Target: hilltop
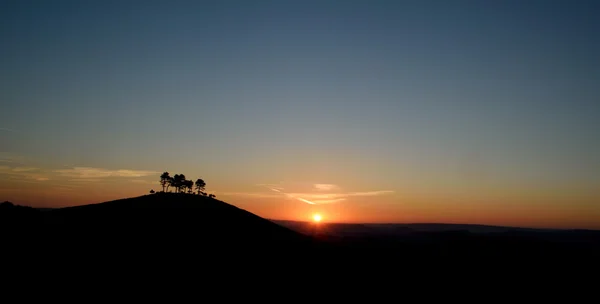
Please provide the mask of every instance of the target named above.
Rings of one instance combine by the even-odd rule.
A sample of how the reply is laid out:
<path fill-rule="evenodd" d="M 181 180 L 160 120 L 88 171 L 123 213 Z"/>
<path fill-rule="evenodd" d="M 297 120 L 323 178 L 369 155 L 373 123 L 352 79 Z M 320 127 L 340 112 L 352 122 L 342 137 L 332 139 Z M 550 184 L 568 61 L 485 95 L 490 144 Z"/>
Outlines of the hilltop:
<path fill-rule="evenodd" d="M 87 228 L 126 229 L 143 227 L 147 229 L 158 230 L 177 230 L 181 232 L 188 231 L 183 229 L 193 229 L 195 234 L 200 234 L 206 237 L 227 235 L 231 237 L 240 235 L 282 240 L 299 236 L 290 230 L 249 212 L 219 200 L 210 197 L 178 193 L 158 193 L 94 204 L 61 208 L 46 212 L 45 224 L 61 226 L 74 226 Z"/>

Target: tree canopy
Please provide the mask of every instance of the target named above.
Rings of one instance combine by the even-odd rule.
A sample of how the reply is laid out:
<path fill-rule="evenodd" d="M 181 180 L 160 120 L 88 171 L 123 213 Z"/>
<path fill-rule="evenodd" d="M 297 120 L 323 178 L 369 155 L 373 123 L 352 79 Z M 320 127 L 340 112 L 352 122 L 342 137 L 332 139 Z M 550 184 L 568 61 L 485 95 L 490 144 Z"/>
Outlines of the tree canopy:
<path fill-rule="evenodd" d="M 175 189 L 175 193 L 183 193 L 200 195 L 207 196 L 211 198 L 217 197 L 213 194 L 209 194 L 205 192 L 206 184 L 203 179 L 199 178 L 194 182 L 193 180 L 187 180 L 185 174 L 176 174 L 171 177 L 170 173 L 166 171 L 160 175 L 160 179 L 159 181 L 162 188 L 162 193 L 171 192 L 168 188 Z M 194 191 L 194 186 L 195 188 L 196 191 Z"/>

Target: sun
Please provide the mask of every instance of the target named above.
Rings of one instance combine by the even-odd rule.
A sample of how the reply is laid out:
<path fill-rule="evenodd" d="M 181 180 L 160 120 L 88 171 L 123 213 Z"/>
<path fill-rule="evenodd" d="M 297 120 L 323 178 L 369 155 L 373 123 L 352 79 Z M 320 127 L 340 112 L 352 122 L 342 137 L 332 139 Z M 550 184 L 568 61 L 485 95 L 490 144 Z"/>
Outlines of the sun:
<path fill-rule="evenodd" d="M 322 218 L 320 214 L 314 214 L 313 217 L 313 221 L 315 222 L 319 222 L 323 219 Z"/>

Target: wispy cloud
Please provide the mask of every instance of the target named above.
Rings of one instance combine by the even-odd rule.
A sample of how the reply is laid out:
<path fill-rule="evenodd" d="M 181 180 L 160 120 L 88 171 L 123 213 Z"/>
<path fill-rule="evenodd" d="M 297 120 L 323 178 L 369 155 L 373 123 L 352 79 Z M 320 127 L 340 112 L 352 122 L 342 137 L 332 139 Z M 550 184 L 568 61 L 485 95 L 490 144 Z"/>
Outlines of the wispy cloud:
<path fill-rule="evenodd" d="M 336 185 L 330 184 L 315 184 L 314 187 L 316 190 L 323 191 L 331 191 L 339 189 L 340 188 Z"/>
<path fill-rule="evenodd" d="M 393 194 L 395 191 L 389 190 L 366 191 L 360 192 L 345 192 L 337 191 L 333 192 L 333 190 L 340 190 L 339 186 L 331 184 L 313 184 L 313 192 L 289 192 L 285 190 L 285 188 L 280 185 L 274 184 L 260 184 L 259 186 L 264 187 L 280 195 L 306 203 L 311 205 L 339 203 L 346 200 L 351 197 L 362 197 L 386 195 Z M 258 194 L 254 194 L 254 196 L 260 196 L 265 194 L 259 192 Z M 332 192 L 327 193 L 328 191 Z"/>
<path fill-rule="evenodd" d="M 256 186 L 269 188 L 270 189 L 283 190 L 286 189 L 282 187 L 278 184 L 258 184 Z"/>
<path fill-rule="evenodd" d="M 151 185 L 158 185 L 158 182 L 149 181 L 145 180 L 138 179 L 134 179 L 129 181 L 132 183 L 140 184 Z"/>
<path fill-rule="evenodd" d="M 380 191 L 376 191 L 358 192 L 353 192 L 346 194 L 349 196 L 374 196 L 385 195 L 395 193 L 395 191 L 389 190 L 378 190 Z"/>
<path fill-rule="evenodd" d="M 25 161 L 25 157 L 23 156 L 8 152 L 0 152 L 0 162 L 5 163 L 9 163 L 13 164 L 26 162 Z"/>
<path fill-rule="evenodd" d="M 338 203 L 346 200 L 346 198 L 339 198 L 335 199 L 324 199 L 314 200 L 312 201 L 318 204 L 329 204 Z"/>
<path fill-rule="evenodd" d="M 8 162 L 8 165 L 0 165 L 0 174 L 1 178 L 8 180 L 24 182 L 45 182 L 51 180 L 58 180 L 79 183 L 84 183 L 101 182 L 109 178 L 119 177 L 124 178 L 130 178 L 135 183 L 151 183 L 139 178 L 158 174 L 160 172 L 144 170 L 137 170 L 123 169 L 113 170 L 101 168 L 85 167 L 74 167 L 66 169 L 60 169 L 54 170 L 50 169 L 46 169 L 30 166 L 16 166 Z"/>
<path fill-rule="evenodd" d="M 63 186 L 58 186 L 51 188 L 56 191 L 63 192 L 67 192 L 74 191 L 75 189 L 75 188 Z"/>
<path fill-rule="evenodd" d="M 377 196 L 391 194 L 395 191 L 387 190 L 382 190 L 380 191 L 354 192 L 346 192 L 324 193 L 287 193 L 294 197 L 302 197 L 310 200 L 316 203 L 322 203 L 320 204 L 328 203 L 332 203 L 339 202 L 345 200 L 350 197 L 365 196 Z"/>
<path fill-rule="evenodd" d="M 0 166 L 0 175 L 7 176 L 8 179 L 13 180 L 20 180 L 24 182 L 29 182 L 36 181 L 41 182 L 50 180 L 46 172 L 45 172 L 39 168 L 31 167 L 20 167 Z"/>
<path fill-rule="evenodd" d="M 300 201 L 304 202 L 308 204 L 314 205 L 317 203 L 304 199 L 305 198 L 295 197 L 292 196 L 292 198 L 294 198 Z"/>
<path fill-rule="evenodd" d="M 156 171 L 138 170 L 133 170 L 123 169 L 113 170 L 101 168 L 85 167 L 72 167 L 74 168 L 55 170 L 53 172 L 57 173 L 61 176 L 70 178 L 83 179 L 93 179 L 113 177 L 143 177 L 157 174 L 161 173 Z"/>
<path fill-rule="evenodd" d="M 282 196 L 279 194 L 274 193 L 254 192 L 224 192 L 219 194 L 226 196 L 242 196 L 246 197 L 265 198 L 279 198 Z"/>
<path fill-rule="evenodd" d="M 283 188 L 279 188 L 267 186 L 267 188 L 275 192 L 280 193 L 290 198 L 298 200 L 308 204 L 314 205 L 317 203 L 308 200 L 304 198 L 287 193 L 283 192 Z"/>
<path fill-rule="evenodd" d="M 19 131 L 13 130 L 15 129 L 8 128 L 0 127 L 0 131 L 12 132 L 14 133 Z"/>
<path fill-rule="evenodd" d="M 18 172 L 24 172 L 35 171 L 39 170 L 39 168 L 31 167 L 16 167 L 11 169 L 13 170 L 11 171 Z"/>
<path fill-rule="evenodd" d="M 99 183 L 103 181 L 103 179 L 93 178 L 81 178 L 83 179 L 76 178 L 72 178 L 67 180 L 69 182 L 80 183 L 84 184 L 93 183 Z"/>
<path fill-rule="evenodd" d="M 27 183 L 35 183 L 51 181 L 60 181 L 78 184 L 97 183 L 105 181 L 108 178 L 129 178 L 134 183 L 151 183 L 140 178 L 152 175 L 156 175 L 160 173 L 156 171 L 123 169 L 113 170 L 101 168 L 83 167 L 75 167 L 64 169 L 53 170 L 21 165 L 16 167 L 14 163 L 9 163 L 0 166 L 0 178 L 2 179 Z"/>

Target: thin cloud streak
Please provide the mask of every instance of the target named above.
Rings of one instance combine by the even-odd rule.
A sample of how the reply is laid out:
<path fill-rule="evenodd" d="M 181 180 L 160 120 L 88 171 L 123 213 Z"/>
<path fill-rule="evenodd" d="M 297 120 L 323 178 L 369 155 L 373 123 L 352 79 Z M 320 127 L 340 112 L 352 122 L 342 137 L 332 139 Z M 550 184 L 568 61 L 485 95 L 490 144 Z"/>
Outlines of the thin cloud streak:
<path fill-rule="evenodd" d="M 330 191 L 339 189 L 340 188 L 336 185 L 332 184 L 314 184 L 314 188 L 320 191 Z"/>
<path fill-rule="evenodd" d="M 133 180 L 130 180 L 130 182 L 138 184 L 153 185 L 155 185 L 159 183 L 157 182 L 148 181 L 144 180 L 137 179 Z"/>
<path fill-rule="evenodd" d="M 345 201 L 350 197 L 357 197 L 387 195 L 395 193 L 396 191 L 386 190 L 358 192 L 340 193 L 339 192 L 333 193 L 288 193 L 282 190 L 285 189 L 271 184 L 259 184 L 258 186 L 264 187 L 273 192 L 224 192 L 219 194 L 223 196 L 239 196 L 251 198 L 260 198 L 269 199 L 280 198 L 284 196 L 288 198 L 297 200 L 310 205 L 330 204 L 339 203 Z"/>
<path fill-rule="evenodd" d="M 315 205 L 315 203 L 303 198 L 294 196 L 294 195 L 286 193 L 279 189 L 282 189 L 280 188 L 276 188 L 266 187 L 273 191 L 283 194 L 288 197 L 294 199 L 301 201 L 308 204 Z"/>
<path fill-rule="evenodd" d="M 278 194 L 266 193 L 260 193 L 240 192 L 222 192 L 224 193 L 220 193 L 220 195 L 227 196 L 242 196 L 247 197 L 266 198 L 279 198 L 282 196 Z"/>
<path fill-rule="evenodd" d="M 138 178 L 158 174 L 160 172 L 141 170 L 128 170 L 126 169 L 112 170 L 100 168 L 84 167 L 74 167 L 69 169 L 49 170 L 35 167 L 19 166 L 18 167 L 1 165 L 0 168 L 0 173 L 6 180 L 19 180 L 22 182 L 32 181 L 41 182 L 52 180 L 60 180 L 72 182 L 101 182 L 109 178 L 117 177 L 130 178 Z M 149 180 L 143 182 L 150 184 Z M 135 182 L 140 184 L 140 181 Z"/>
<path fill-rule="evenodd" d="M 62 176 L 67 177 L 79 179 L 93 179 L 113 177 L 143 177 L 157 174 L 161 173 L 156 171 L 136 170 L 125 170 L 127 169 L 111 170 L 102 168 L 84 167 L 74 167 L 70 169 L 64 169 L 56 170 L 52 171 Z"/>
<path fill-rule="evenodd" d="M 394 193 L 394 191 L 388 190 L 383 190 L 379 191 L 356 192 L 344 193 L 329 193 L 325 194 L 319 193 L 290 193 L 290 195 L 307 197 L 310 199 L 316 200 L 320 199 L 325 200 L 331 200 L 357 196 L 376 196 L 390 194 Z"/>
<path fill-rule="evenodd" d="M 25 157 L 23 156 L 12 153 L 6 152 L 0 152 L 0 162 L 13 164 L 22 163 L 26 161 Z"/>
<path fill-rule="evenodd" d="M 283 188 L 279 187 L 274 187 L 269 184 L 263 184 L 261 185 L 275 192 L 280 193 L 290 198 L 298 200 L 311 205 L 338 203 L 344 201 L 349 197 L 366 196 L 375 196 L 391 194 L 395 192 L 391 190 L 365 191 L 366 192 L 333 193 L 288 193 L 283 191 Z M 315 184 L 314 187 L 321 191 L 325 191 L 325 189 L 338 189 L 337 185 L 327 184 Z"/>
<path fill-rule="evenodd" d="M 310 201 L 302 198 L 299 198 L 295 197 L 295 199 L 299 200 L 308 204 L 315 205 L 317 204 L 315 203 Z"/>
<path fill-rule="evenodd" d="M 379 190 L 381 191 L 377 191 L 359 192 L 353 192 L 348 194 L 348 196 L 374 196 L 390 194 L 394 193 L 396 191 L 388 190 Z"/>
<path fill-rule="evenodd" d="M 317 204 L 327 204 L 338 203 L 347 199 L 345 198 L 338 198 L 340 199 L 323 200 L 312 200 Z"/>
<path fill-rule="evenodd" d="M 0 166 L 0 175 L 5 175 L 8 180 L 18 180 L 22 182 L 41 182 L 51 180 L 44 171 L 39 168 L 31 167 L 18 167 Z"/>
<path fill-rule="evenodd" d="M 39 170 L 39 168 L 31 167 L 16 167 L 12 169 L 12 171 L 17 172 L 26 172 Z"/>

